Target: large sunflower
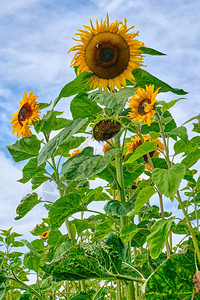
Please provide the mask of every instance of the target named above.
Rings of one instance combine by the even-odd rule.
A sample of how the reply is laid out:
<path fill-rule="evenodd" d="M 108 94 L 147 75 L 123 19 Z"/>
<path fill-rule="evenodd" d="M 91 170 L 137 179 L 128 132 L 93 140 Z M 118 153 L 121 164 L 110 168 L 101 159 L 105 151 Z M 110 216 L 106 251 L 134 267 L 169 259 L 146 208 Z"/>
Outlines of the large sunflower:
<path fill-rule="evenodd" d="M 31 136 L 32 134 L 31 130 L 30 130 L 28 125 L 32 125 L 34 121 L 40 120 L 39 119 L 39 106 L 36 101 L 37 97 L 36 95 L 33 95 L 33 92 L 30 92 L 28 96 L 28 91 L 23 94 L 23 98 L 19 103 L 20 110 L 19 110 L 15 113 L 13 118 L 11 122 L 9 122 L 13 125 L 13 129 L 12 134 L 17 133 L 17 138 L 19 138 L 22 134 L 22 138 Z"/>
<path fill-rule="evenodd" d="M 128 102 L 131 109 L 131 112 L 129 112 L 129 116 L 136 122 L 146 122 L 149 127 L 151 125 L 151 121 L 154 116 L 156 112 L 154 109 L 154 104 L 159 102 L 155 99 L 159 90 L 154 91 L 154 85 L 148 85 L 150 86 L 145 85 L 145 89 L 143 88 L 138 87 L 137 91 L 133 96 L 129 98 Z"/>
<path fill-rule="evenodd" d="M 110 24 L 109 22 L 108 14 L 106 19 L 99 24 L 96 19 L 96 29 L 93 25 L 90 18 L 91 27 L 87 26 L 84 26 L 86 30 L 78 30 L 79 32 L 75 34 L 80 36 L 80 40 L 74 39 L 77 41 L 82 43 L 73 47 L 68 51 L 77 51 L 71 63 L 72 67 L 78 66 L 78 74 L 83 71 L 90 71 L 94 73 L 90 80 L 90 84 L 95 88 L 114 91 L 115 86 L 119 89 L 126 86 L 126 79 L 134 83 L 134 77 L 131 72 L 132 70 L 141 66 L 143 61 L 142 51 L 139 49 L 145 45 L 136 39 L 135 39 L 139 32 L 133 33 L 129 33 L 127 32 L 135 26 L 127 28 L 127 21 L 125 18 L 124 22 L 116 21 Z"/>

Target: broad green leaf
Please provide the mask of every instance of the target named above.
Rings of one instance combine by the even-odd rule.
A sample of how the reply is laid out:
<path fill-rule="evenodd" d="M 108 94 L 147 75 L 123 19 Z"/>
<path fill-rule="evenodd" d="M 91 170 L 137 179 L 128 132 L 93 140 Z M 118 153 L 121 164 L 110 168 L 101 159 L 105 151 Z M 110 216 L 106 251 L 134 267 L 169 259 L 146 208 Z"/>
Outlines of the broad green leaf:
<path fill-rule="evenodd" d="M 74 97 L 70 104 L 70 109 L 74 120 L 79 118 L 83 118 L 87 117 L 91 120 L 93 120 L 96 115 L 101 113 L 102 111 L 102 109 L 93 101 L 91 101 L 87 94 L 78 94 L 78 95 Z"/>
<path fill-rule="evenodd" d="M 32 190 L 36 189 L 42 184 L 48 180 L 52 180 L 48 178 L 50 177 L 48 177 L 42 174 L 38 174 L 32 178 L 31 181 L 32 186 Z"/>
<path fill-rule="evenodd" d="M 155 151 L 157 148 L 157 142 L 153 141 L 149 141 L 151 142 L 146 142 L 141 145 L 138 147 L 137 148 L 133 154 L 125 163 L 126 164 L 130 164 L 134 162 L 139 158 L 147 154 L 148 153 Z"/>
<path fill-rule="evenodd" d="M 136 90 L 137 89 L 133 88 L 127 87 L 128 88 L 123 88 L 119 90 L 119 91 L 115 93 L 111 93 L 107 91 L 95 91 L 89 94 L 89 98 L 94 101 L 100 104 L 101 105 L 106 106 L 106 108 L 111 110 L 112 111 L 117 111 L 118 113 L 122 111 L 129 97 L 133 95 Z"/>
<path fill-rule="evenodd" d="M 125 225 L 122 229 L 121 234 L 121 238 L 125 243 L 131 242 L 132 247 L 138 247 L 142 246 L 145 242 L 146 238 L 150 233 L 150 230 L 146 228 L 140 228 L 136 225 L 132 223 Z"/>
<path fill-rule="evenodd" d="M 98 239 L 97 240 L 101 239 L 105 237 L 109 234 L 114 232 L 115 228 L 114 223 L 110 220 L 106 219 L 100 223 L 96 225 L 93 236 L 92 240 Z"/>
<path fill-rule="evenodd" d="M 40 165 L 47 161 L 51 156 L 53 154 L 54 154 L 58 146 L 64 143 L 69 141 L 69 139 L 89 120 L 86 118 L 84 119 L 78 119 L 74 121 L 73 121 L 65 128 L 60 132 L 46 144 L 44 146 L 40 152 L 38 156 L 38 165 Z"/>
<path fill-rule="evenodd" d="M 29 160 L 29 161 L 24 167 L 22 171 L 23 174 L 23 178 L 20 179 L 19 182 L 24 183 L 28 182 L 33 176 L 44 173 L 46 171 L 45 168 L 46 163 L 43 164 L 38 167 L 37 164 L 37 158 L 33 158 Z"/>
<path fill-rule="evenodd" d="M 152 157 L 151 160 L 153 164 L 154 168 L 168 169 L 167 163 L 165 159 L 157 157 Z"/>
<path fill-rule="evenodd" d="M 53 229 L 59 228 L 63 223 L 64 221 L 75 213 L 87 210 L 85 207 L 81 207 L 81 197 L 80 195 L 75 193 L 70 193 L 72 194 L 67 194 L 67 195 L 56 200 L 50 208 L 49 213 L 49 217 L 52 230 Z"/>
<path fill-rule="evenodd" d="M 40 109 L 43 109 L 48 107 L 52 104 L 52 100 L 50 103 L 36 103 L 39 105 Z"/>
<path fill-rule="evenodd" d="M 113 156 L 119 152 L 119 150 L 117 149 L 113 149 L 109 151 L 108 150 L 104 156 L 98 155 L 93 155 L 93 148 L 89 147 L 88 147 L 84 149 L 83 150 L 80 154 L 69 159 L 64 163 L 62 167 L 61 172 L 65 176 L 66 180 L 71 181 L 71 180 L 75 181 L 79 181 L 84 180 L 99 173 L 104 169 L 106 168 Z M 91 150 L 90 153 L 87 151 Z"/>
<path fill-rule="evenodd" d="M 185 165 L 188 168 L 192 167 L 200 158 L 200 149 L 196 149 L 195 151 L 190 153 L 183 159 L 181 163 Z"/>
<path fill-rule="evenodd" d="M 69 156 L 69 152 L 71 149 L 75 149 L 79 147 L 86 139 L 85 137 L 79 136 L 81 137 L 77 136 L 72 136 L 68 141 L 60 145 L 59 146 L 55 154 L 55 156 L 57 155 L 61 155 L 65 157 L 68 156 Z"/>
<path fill-rule="evenodd" d="M 66 251 L 53 261 L 43 267 L 43 270 L 48 274 L 53 276 L 56 281 L 65 280 L 71 280 L 94 279 L 115 279 L 119 278 L 123 279 L 124 269 L 123 260 L 125 257 L 125 253 L 126 249 L 120 238 L 113 234 L 110 234 L 105 241 L 99 241 L 92 243 L 81 243 L 70 249 Z M 142 277 L 135 267 L 131 269 L 133 269 L 130 277 L 130 281 L 133 275 L 136 278 L 140 278 Z"/>
<path fill-rule="evenodd" d="M 188 151 L 193 148 L 190 146 L 192 145 L 191 141 L 178 140 L 174 145 L 174 147 L 175 155 Z"/>
<path fill-rule="evenodd" d="M 134 232 L 138 229 L 136 224 L 131 223 L 126 225 L 122 228 L 121 233 L 121 237 L 122 241 L 125 241 L 123 242 L 128 243 L 131 239 L 134 234 Z"/>
<path fill-rule="evenodd" d="M 88 190 L 86 195 L 85 196 L 83 200 L 82 198 L 82 203 L 88 205 L 92 202 L 95 201 L 101 201 L 108 200 L 110 197 L 105 193 L 103 193 L 103 187 L 100 186 L 94 189 Z"/>
<path fill-rule="evenodd" d="M 167 197 L 169 197 L 173 202 L 174 197 L 183 178 L 185 174 L 186 170 L 186 168 L 184 164 L 174 164 L 170 169 L 166 170 L 157 168 L 153 170 L 152 175 L 152 179 L 155 184 L 160 191 L 162 193 Z"/>
<path fill-rule="evenodd" d="M 89 85 L 89 80 L 93 74 L 94 73 L 88 72 L 83 72 L 72 81 L 65 85 L 62 89 L 58 97 L 54 102 L 53 108 L 54 107 L 55 107 L 61 98 L 65 97 L 69 97 L 80 93 L 84 93 L 89 91 L 92 89 Z"/>
<path fill-rule="evenodd" d="M 156 192 L 153 186 L 147 186 L 141 190 L 138 195 L 135 202 L 134 210 L 129 213 L 129 216 L 133 216 L 133 215 L 137 214 L 138 211 L 142 208 L 144 204 L 148 202 L 149 200 Z"/>
<path fill-rule="evenodd" d="M 172 232 L 176 234 L 189 234 L 189 230 L 186 224 L 181 219 L 178 223 L 173 226 L 172 227 Z"/>
<path fill-rule="evenodd" d="M 24 160 L 37 156 L 39 152 L 40 148 L 40 142 L 35 135 L 31 135 L 33 136 L 23 138 L 19 140 L 16 141 L 16 143 L 10 146 L 7 146 L 7 148 L 12 156 L 15 162 L 23 161 Z"/>
<path fill-rule="evenodd" d="M 134 205 L 134 204 L 129 202 L 121 203 L 120 201 L 116 200 L 109 200 L 104 207 L 105 212 L 108 213 L 113 213 L 120 216 L 124 215 L 124 216 L 126 215 L 133 209 Z"/>
<path fill-rule="evenodd" d="M 145 88 L 145 84 L 146 85 L 154 84 L 154 89 L 156 89 L 160 88 L 159 92 L 169 92 L 169 91 L 175 94 L 182 95 L 188 94 L 184 90 L 175 88 L 172 88 L 171 86 L 160 80 L 146 71 L 140 68 L 137 68 L 133 70 L 132 73 L 135 78 L 136 84 L 136 86 L 141 86 L 139 87 Z M 128 84 L 131 85 L 133 84 Z"/>
<path fill-rule="evenodd" d="M 41 258 L 39 254 L 36 253 L 31 251 L 31 252 L 25 254 L 24 259 L 24 263 L 25 267 L 29 269 L 30 270 L 34 270 L 37 274 L 40 263 Z"/>
<path fill-rule="evenodd" d="M 174 129 L 167 133 L 167 135 L 175 135 L 179 137 L 186 142 L 188 141 L 187 131 L 186 127 L 182 126 L 180 127 L 174 128 Z"/>
<path fill-rule="evenodd" d="M 149 134 L 150 135 L 152 139 L 158 139 L 156 138 L 160 137 L 160 133 L 152 131 L 150 131 Z"/>
<path fill-rule="evenodd" d="M 163 53 L 154 49 L 147 47 L 141 47 L 140 49 L 144 54 L 153 55 L 162 55 L 160 56 L 167 55 Z"/>
<path fill-rule="evenodd" d="M 169 102 L 162 101 L 158 101 L 158 103 L 162 105 L 162 112 L 164 112 L 171 108 L 172 107 L 179 101 L 184 99 L 186 98 L 178 98 L 180 99 L 173 100 Z"/>
<path fill-rule="evenodd" d="M 37 236 L 39 236 L 43 234 L 44 232 L 49 231 L 50 226 L 49 225 L 47 222 L 47 220 L 48 220 L 49 223 L 49 220 L 47 219 L 45 219 L 42 220 L 44 221 L 40 224 L 39 225 L 37 224 L 35 228 L 31 231 L 30 231 L 32 235 Z"/>
<path fill-rule="evenodd" d="M 38 200 L 38 195 L 35 193 L 31 193 L 33 194 L 27 194 L 21 201 L 16 210 L 16 213 L 19 215 L 15 217 L 15 220 L 18 220 L 25 216 L 33 207 L 41 202 L 42 201 Z"/>
<path fill-rule="evenodd" d="M 12 244 L 13 247 L 23 247 L 24 245 L 22 242 L 18 241 L 14 241 Z"/>
<path fill-rule="evenodd" d="M 150 235 L 148 235 L 147 240 L 148 248 L 149 246 L 151 256 L 155 259 L 158 258 L 162 251 L 167 241 L 170 231 L 172 225 L 172 221 L 170 220 L 160 220 L 156 222 L 152 227 Z"/>
<path fill-rule="evenodd" d="M 186 251 L 188 252 L 169 256 L 171 257 L 161 264 L 149 278 L 146 283 L 145 290 L 145 299 L 150 300 L 172 299 L 183 300 L 181 299 L 188 300 L 192 299 L 193 292 L 195 294 L 193 299 L 200 299 L 200 295 L 196 292 L 193 281 L 193 277 L 196 271 L 193 251 Z"/>

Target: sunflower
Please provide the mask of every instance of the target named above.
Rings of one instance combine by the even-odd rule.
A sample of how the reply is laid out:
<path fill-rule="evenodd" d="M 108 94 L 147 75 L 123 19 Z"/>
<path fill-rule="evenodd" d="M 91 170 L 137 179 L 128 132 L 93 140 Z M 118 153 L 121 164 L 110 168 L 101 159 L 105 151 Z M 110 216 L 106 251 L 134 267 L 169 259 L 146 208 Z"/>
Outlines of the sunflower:
<path fill-rule="evenodd" d="M 155 98 L 156 98 L 159 88 L 154 92 L 154 85 L 148 85 L 150 86 L 145 85 L 145 89 L 143 88 L 138 87 L 137 91 L 133 96 L 129 98 L 128 102 L 131 109 L 131 112 L 129 112 L 129 116 L 134 120 L 132 121 L 141 122 L 146 122 L 149 127 L 151 125 L 151 121 L 154 116 L 156 112 L 154 109 L 154 104 L 158 102 Z"/>
<path fill-rule="evenodd" d="M 120 130 L 121 128 L 121 123 L 113 119 L 105 119 L 107 120 L 102 120 L 95 124 L 94 128 L 93 129 L 93 135 L 94 139 L 100 142 L 101 141 L 106 141 L 113 138 Z"/>
<path fill-rule="evenodd" d="M 49 232 L 47 231 L 45 232 L 41 235 L 40 236 L 41 239 L 47 239 L 49 234 Z"/>
<path fill-rule="evenodd" d="M 93 25 L 91 19 L 90 20 L 91 27 L 89 26 L 84 26 L 86 30 L 78 30 L 79 32 L 75 34 L 80 36 L 80 39 L 73 39 L 76 41 L 81 43 L 69 49 L 69 52 L 76 51 L 76 53 L 71 63 L 71 67 L 78 66 L 78 73 L 85 71 L 89 71 L 94 73 L 90 79 L 90 87 L 114 91 L 115 85 L 119 90 L 122 86 L 126 88 L 126 79 L 135 84 L 134 76 L 132 74 L 132 70 L 141 66 L 143 62 L 143 52 L 139 49 L 145 45 L 136 39 L 135 39 L 140 32 L 132 33 L 127 32 L 135 26 L 127 28 L 127 20 L 124 18 L 124 23 L 120 21 L 116 21 L 110 24 L 109 23 L 108 15 L 103 23 L 102 17 L 100 25 L 96 19 L 96 29 Z"/>
<path fill-rule="evenodd" d="M 68 159 L 77 155 L 83 151 L 83 149 L 79 150 L 78 148 L 78 150 L 74 150 L 70 157 Z"/>
<path fill-rule="evenodd" d="M 28 125 L 32 125 L 35 121 L 39 120 L 39 115 L 40 111 L 39 110 L 39 106 L 36 101 L 37 97 L 36 95 L 33 95 L 33 92 L 30 92 L 28 96 L 28 91 L 23 94 L 23 98 L 19 103 L 20 110 L 19 110 L 15 113 L 13 118 L 11 122 L 9 123 L 13 125 L 13 129 L 12 134 L 17 133 L 17 138 L 19 138 L 22 134 L 22 138 L 31 136 L 32 134 L 31 130 L 30 130 Z"/>
<path fill-rule="evenodd" d="M 143 138 L 144 142 L 152 141 L 156 141 L 157 143 L 157 150 L 153 151 L 149 153 L 150 157 L 158 157 L 160 153 L 164 151 L 164 146 L 162 142 L 157 138 L 158 139 L 152 139 L 150 135 L 147 136 L 143 135 Z M 130 153 L 135 152 L 135 151 L 142 143 L 142 141 L 140 137 L 138 136 L 136 136 L 131 138 L 131 142 L 127 143 L 126 144 L 127 148 L 126 155 L 128 155 Z M 148 163 L 148 159 L 146 153 L 143 157 L 145 162 Z"/>

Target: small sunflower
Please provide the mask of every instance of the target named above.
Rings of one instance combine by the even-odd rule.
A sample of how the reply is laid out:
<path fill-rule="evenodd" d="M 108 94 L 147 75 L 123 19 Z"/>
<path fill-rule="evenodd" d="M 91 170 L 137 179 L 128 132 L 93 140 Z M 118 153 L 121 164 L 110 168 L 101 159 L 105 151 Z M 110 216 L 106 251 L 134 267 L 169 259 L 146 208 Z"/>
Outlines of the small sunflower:
<path fill-rule="evenodd" d="M 113 138 L 120 130 L 121 128 L 121 123 L 115 120 L 111 119 L 105 119 L 107 120 L 102 120 L 95 124 L 95 125 L 93 129 L 93 138 L 100 142 L 101 141 L 106 141 Z"/>
<path fill-rule="evenodd" d="M 132 33 L 127 32 L 135 27 L 133 26 L 127 29 L 127 20 L 124 18 L 124 23 L 120 21 L 116 21 L 110 24 L 109 22 L 108 14 L 104 22 L 101 17 L 101 24 L 96 19 L 96 29 L 93 25 L 91 19 L 90 20 L 91 27 L 89 26 L 84 26 L 86 30 L 78 30 L 79 32 L 75 34 L 80 36 L 80 39 L 73 39 L 81 43 L 73 47 L 68 51 L 77 51 L 71 63 L 71 67 L 78 66 L 78 74 L 84 71 L 89 71 L 94 73 L 90 80 L 90 84 L 95 88 L 114 91 L 115 85 L 119 90 L 122 86 L 126 88 L 126 79 L 134 83 L 136 82 L 132 74 L 132 70 L 141 66 L 143 62 L 143 52 L 139 49 L 145 45 L 136 39 L 135 39 L 140 32 Z"/>
<path fill-rule="evenodd" d="M 48 238 L 49 232 L 47 231 L 45 232 L 41 235 L 40 236 L 41 239 L 45 239 L 46 240 Z"/>
<path fill-rule="evenodd" d="M 149 127 L 151 125 L 151 121 L 154 116 L 156 112 L 154 109 L 154 104 L 159 102 L 155 99 L 159 90 L 154 91 L 154 85 L 148 85 L 150 86 L 145 85 L 145 89 L 143 88 L 138 87 L 137 91 L 133 96 L 129 98 L 128 102 L 131 109 L 131 112 L 129 112 L 129 116 L 136 122 L 146 122 Z"/>
<path fill-rule="evenodd" d="M 160 153 L 160 152 L 164 151 L 164 146 L 162 142 L 158 139 L 152 139 L 150 135 L 147 136 L 143 135 L 143 138 L 144 142 L 151 141 L 156 141 L 158 145 L 157 146 L 157 150 L 153 151 L 149 153 L 150 157 L 158 157 Z M 131 140 L 133 142 L 126 143 L 127 148 L 126 155 L 128 155 L 130 153 L 135 152 L 135 151 L 142 143 L 141 138 L 138 136 L 134 136 L 136 137 L 132 137 Z M 143 157 L 145 162 L 147 163 L 148 161 L 147 155 L 144 155 Z"/>
<path fill-rule="evenodd" d="M 77 155 L 83 151 L 83 149 L 79 150 L 78 148 L 78 150 L 74 150 L 70 157 L 68 159 Z"/>
<path fill-rule="evenodd" d="M 15 113 L 13 118 L 11 122 L 9 123 L 13 125 L 13 129 L 12 134 L 17 133 L 17 138 L 19 138 L 22 134 L 22 138 L 31 136 L 32 134 L 31 130 L 30 130 L 28 125 L 32 125 L 35 121 L 39 120 L 39 116 L 40 110 L 39 106 L 36 101 L 37 97 L 36 95 L 33 95 L 33 92 L 30 92 L 28 96 L 28 91 L 23 94 L 23 98 L 19 103 L 20 110 L 19 110 Z"/>

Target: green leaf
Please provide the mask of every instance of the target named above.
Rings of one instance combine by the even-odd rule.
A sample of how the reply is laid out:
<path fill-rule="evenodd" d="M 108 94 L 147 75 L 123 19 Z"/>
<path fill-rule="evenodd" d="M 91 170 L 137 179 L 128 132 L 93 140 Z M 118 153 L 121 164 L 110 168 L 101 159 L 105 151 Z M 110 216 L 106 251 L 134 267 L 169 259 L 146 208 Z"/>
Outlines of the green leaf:
<path fill-rule="evenodd" d="M 49 107 L 52 103 L 52 100 L 50 103 L 38 103 L 38 104 L 41 110 L 42 109 Z"/>
<path fill-rule="evenodd" d="M 35 193 L 31 193 L 33 194 L 27 194 L 21 201 L 16 210 L 16 213 L 19 215 L 15 217 L 15 220 L 18 220 L 25 216 L 33 207 L 41 202 L 42 201 L 38 200 L 38 195 Z"/>
<path fill-rule="evenodd" d="M 48 237 L 48 245 L 52 245 L 53 246 L 58 245 L 60 244 L 59 240 L 61 240 L 63 236 L 59 230 L 55 229 L 56 230 L 51 230 Z"/>
<path fill-rule="evenodd" d="M 49 217 L 52 230 L 53 229 L 59 228 L 63 223 L 64 221 L 75 213 L 87 210 L 86 208 L 80 206 L 81 202 L 81 197 L 79 194 L 71 193 L 72 194 L 67 194 L 67 195 L 56 200 L 50 208 L 49 213 Z"/>
<path fill-rule="evenodd" d="M 195 294 L 193 299 L 200 299 L 199 294 L 196 292 L 193 281 L 193 277 L 196 271 L 194 259 L 194 251 L 187 251 L 189 252 L 173 255 L 171 255 L 165 262 L 161 264 L 149 278 L 146 283 L 145 290 L 145 299 L 150 300 L 172 299 L 183 300 L 181 299 L 188 300 L 192 299 L 193 292 Z"/>
<path fill-rule="evenodd" d="M 186 170 L 186 168 L 184 164 L 174 164 L 170 169 L 166 170 L 157 168 L 153 170 L 152 175 L 152 179 L 155 184 L 160 191 L 162 193 L 167 197 L 169 197 L 173 202 L 174 197 L 183 178 L 185 174 Z"/>
<path fill-rule="evenodd" d="M 85 137 L 79 136 L 81 137 L 76 136 L 72 136 L 68 141 L 60 145 L 59 146 L 55 154 L 55 156 L 57 155 L 61 155 L 65 157 L 69 156 L 69 152 L 71 149 L 75 149 L 79 147 L 86 139 Z"/>
<path fill-rule="evenodd" d="M 30 230 L 31 234 L 33 234 L 35 236 L 39 236 L 43 234 L 44 232 L 49 231 L 50 226 L 49 225 L 47 222 L 48 219 L 43 219 L 43 222 L 40 224 L 39 225 L 37 224 L 35 228 L 31 231 Z"/>
<path fill-rule="evenodd" d="M 175 135 L 179 137 L 186 142 L 188 141 L 187 131 L 186 127 L 182 126 L 175 128 L 166 134 L 169 135 Z"/>
<path fill-rule="evenodd" d="M 153 259 L 154 259 L 158 258 L 162 251 L 167 241 L 170 231 L 172 225 L 172 221 L 170 220 L 159 220 L 152 226 L 151 233 L 147 238 L 147 243 L 150 250 L 150 253 Z"/>
<path fill-rule="evenodd" d="M 128 214 L 133 208 L 134 204 L 132 203 L 127 202 L 125 203 L 121 203 L 120 201 L 116 200 L 109 200 L 104 207 L 105 212 L 108 213 L 113 213 L 120 216 L 124 215 L 124 216 Z"/>
<path fill-rule="evenodd" d="M 146 85 L 154 84 L 154 88 L 155 90 L 159 88 L 160 88 L 159 92 L 169 92 L 169 91 L 175 94 L 182 95 L 188 94 L 184 90 L 175 88 L 172 88 L 171 86 L 160 80 L 146 71 L 140 68 L 137 68 L 133 70 L 132 73 L 135 78 L 136 84 L 136 86 L 141 86 L 139 87 L 145 88 L 145 84 Z M 127 82 L 130 84 L 128 85 L 133 85 L 129 83 L 131 82 Z"/>
<path fill-rule="evenodd" d="M 54 107 L 55 107 L 61 98 L 65 97 L 69 97 L 80 93 L 84 93 L 89 91 L 92 89 L 89 85 L 89 80 L 93 74 L 94 73 L 88 72 L 83 72 L 72 81 L 65 85 L 62 89 L 58 97 L 54 102 L 53 108 Z"/>
<path fill-rule="evenodd" d="M 75 181 L 79 181 L 84 180 L 99 173 L 104 169 L 105 169 L 114 155 L 120 151 L 117 149 L 113 149 L 109 151 L 108 150 L 104 156 L 98 155 L 93 155 L 93 148 L 91 147 L 85 147 L 81 153 L 73 157 L 72 157 L 65 162 L 62 167 L 61 172 L 65 176 L 66 180 L 71 181 L 71 180 Z"/>
<path fill-rule="evenodd" d="M 145 242 L 146 238 L 150 233 L 150 231 L 148 229 L 144 228 L 138 228 L 138 226 L 132 223 L 125 225 L 122 229 L 121 234 L 121 238 L 125 243 L 129 243 L 127 242 L 131 241 L 131 246 L 134 247 L 141 247 Z"/>
<path fill-rule="evenodd" d="M 147 186 L 141 190 L 138 195 L 135 202 L 135 206 L 133 211 L 129 213 L 129 216 L 133 216 L 133 215 L 137 214 L 138 211 L 142 208 L 144 204 L 148 202 L 149 200 L 156 192 L 153 186 Z"/>
<path fill-rule="evenodd" d="M 125 163 L 126 164 L 130 164 L 134 162 L 139 158 L 143 156 L 148 153 L 155 151 L 157 148 L 157 142 L 153 141 L 149 141 L 151 142 L 146 142 L 141 145 L 138 147 L 137 148 L 133 154 Z"/>
<path fill-rule="evenodd" d="M 95 91 L 89 94 L 89 98 L 94 101 L 100 104 L 101 105 L 106 106 L 106 108 L 111 110 L 112 111 L 116 111 L 119 113 L 122 111 L 129 97 L 133 95 L 136 90 L 137 89 L 133 88 L 127 87 L 128 88 L 123 88 L 119 90 L 119 91 L 115 93 L 111 93 L 107 91 L 99 91 L 101 90 Z"/>
<path fill-rule="evenodd" d="M 190 152 L 192 151 L 193 147 L 194 144 L 190 141 L 182 140 L 178 140 L 174 145 L 174 147 L 175 155 L 180 154 L 180 153 L 189 151 Z M 196 145 L 195 146 L 196 148 Z"/>
<path fill-rule="evenodd" d="M 47 161 L 51 156 L 53 154 L 54 154 L 58 146 L 64 143 L 69 141 L 69 139 L 89 120 L 86 118 L 84 119 L 78 119 L 74 121 L 73 121 L 65 128 L 60 132 L 46 144 L 44 146 L 40 152 L 38 156 L 38 165 L 40 165 Z"/>
<path fill-rule="evenodd" d="M 87 117 L 91 120 L 93 120 L 96 115 L 101 113 L 102 111 L 102 110 L 95 102 L 91 101 L 87 94 L 78 94 L 78 95 L 74 97 L 70 104 L 70 109 L 74 120 L 79 118 L 83 118 Z"/>
<path fill-rule="evenodd" d="M 132 223 L 131 223 L 126 225 L 122 228 L 121 233 L 121 237 L 122 241 L 125 241 L 123 242 L 128 243 L 132 238 L 132 237 L 137 229 L 139 229 L 136 227 L 138 226 Z"/>
<path fill-rule="evenodd" d="M 74 295 L 71 297 L 70 296 L 70 300 L 72 299 L 73 300 L 92 300 L 92 298 L 88 295 L 87 294 L 82 292 L 78 292 L 78 293 Z"/>
<path fill-rule="evenodd" d="M 115 235 L 111 233 L 105 241 L 99 241 L 92 243 L 81 243 L 63 253 L 55 260 L 44 266 L 43 269 L 46 273 L 53 276 L 56 281 L 65 280 L 71 280 L 94 279 L 115 279 L 115 281 L 119 277 L 123 280 L 123 260 L 125 257 L 125 251 L 126 249 L 120 238 Z M 141 276 L 135 267 L 131 275 L 137 278 L 141 278 Z"/>
<path fill-rule="evenodd" d="M 40 185 L 48 180 L 50 180 L 49 177 L 46 176 L 42 174 L 38 174 L 31 179 L 32 189 L 33 190 L 39 187 Z"/>
<path fill-rule="evenodd" d="M 167 55 L 163 53 L 154 49 L 146 47 L 140 47 L 140 49 L 144 54 L 153 55 L 160 55 L 158 56 L 163 55 L 161 56 L 165 55 Z"/>
<path fill-rule="evenodd" d="M 12 156 L 15 162 L 17 162 L 25 160 L 29 158 L 37 156 L 39 152 L 40 148 L 40 142 L 35 135 L 31 135 L 33 136 L 23 138 L 21 139 L 16 141 L 16 143 L 10 146 L 7 146 L 7 148 Z"/>
<path fill-rule="evenodd" d="M 200 158 L 200 149 L 196 149 L 195 151 L 190 153 L 183 159 L 181 163 L 185 165 L 188 168 L 192 167 Z"/>
<path fill-rule="evenodd" d="M 37 274 L 40 263 L 41 258 L 39 254 L 36 253 L 31 251 L 31 252 L 25 254 L 24 259 L 24 263 L 25 267 L 29 269 L 30 270 L 34 270 Z"/>
<path fill-rule="evenodd" d="M 154 168 L 168 169 L 167 163 L 165 159 L 162 158 L 152 157 L 151 160 L 153 164 Z"/>
<path fill-rule="evenodd" d="M 180 99 L 173 100 L 169 102 L 162 101 L 158 101 L 158 103 L 162 105 L 162 112 L 164 112 L 171 108 L 172 107 L 179 101 L 184 99 L 185 101 L 185 98 L 178 98 Z"/>
<path fill-rule="evenodd" d="M 45 168 L 46 163 L 43 164 L 38 167 L 37 164 L 37 158 L 33 158 L 29 160 L 29 161 L 24 167 L 22 171 L 23 174 L 23 178 L 20 179 L 19 182 L 24 183 L 28 182 L 30 179 L 36 175 L 44 173 L 46 171 Z"/>

